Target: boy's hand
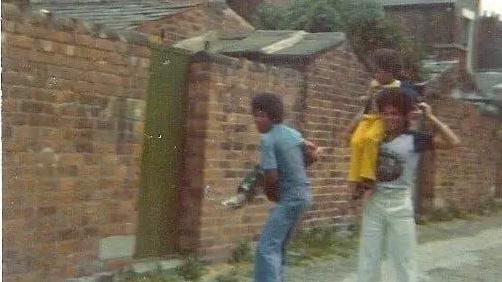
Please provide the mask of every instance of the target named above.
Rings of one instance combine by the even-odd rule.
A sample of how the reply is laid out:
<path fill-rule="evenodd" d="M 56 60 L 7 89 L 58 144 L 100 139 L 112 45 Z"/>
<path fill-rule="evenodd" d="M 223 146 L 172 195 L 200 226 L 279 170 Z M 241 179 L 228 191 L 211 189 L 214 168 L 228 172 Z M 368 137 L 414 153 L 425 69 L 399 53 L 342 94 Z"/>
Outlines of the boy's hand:
<path fill-rule="evenodd" d="M 267 198 L 269 200 L 273 202 L 278 202 L 279 200 L 279 179 L 278 172 L 275 168 L 274 170 L 271 170 L 265 171 L 264 176 L 264 182 L 263 191 Z"/>
<path fill-rule="evenodd" d="M 277 189 L 268 188 L 264 188 L 263 191 L 269 201 L 275 202 L 275 203 L 279 201 L 278 193 Z"/>
<path fill-rule="evenodd" d="M 352 194 L 352 199 L 355 200 L 366 200 L 372 196 L 374 189 L 373 184 L 369 182 L 360 182 L 362 183 L 357 183 L 353 189 Z"/>
<path fill-rule="evenodd" d="M 424 102 L 417 104 L 418 108 L 424 113 L 426 117 L 431 117 L 433 115 L 432 112 L 431 106 Z"/>
<path fill-rule="evenodd" d="M 304 151 L 305 166 L 309 166 L 311 165 L 318 160 L 320 149 L 317 145 L 310 141 L 306 140 L 304 140 L 304 147 L 305 153 Z"/>
<path fill-rule="evenodd" d="M 358 97 L 357 96 L 357 101 L 362 105 L 366 105 L 370 99 L 371 98 L 367 96 L 369 95 L 363 95 Z"/>

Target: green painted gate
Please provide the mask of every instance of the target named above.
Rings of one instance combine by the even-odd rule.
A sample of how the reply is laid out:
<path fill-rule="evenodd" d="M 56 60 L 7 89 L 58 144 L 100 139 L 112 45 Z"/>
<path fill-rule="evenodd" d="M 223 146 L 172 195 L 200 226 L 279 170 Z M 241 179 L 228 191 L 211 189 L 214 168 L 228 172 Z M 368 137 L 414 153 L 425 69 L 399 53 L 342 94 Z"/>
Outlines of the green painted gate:
<path fill-rule="evenodd" d="M 179 191 L 182 174 L 183 142 L 184 142 L 187 104 L 186 98 L 188 69 L 190 61 L 190 55 L 178 49 L 157 47 L 152 50 L 147 96 L 144 135 L 144 142 L 141 163 L 140 187 L 138 203 L 138 227 L 136 235 L 136 257 L 156 257 L 175 253 L 178 249 L 178 221 Z"/>

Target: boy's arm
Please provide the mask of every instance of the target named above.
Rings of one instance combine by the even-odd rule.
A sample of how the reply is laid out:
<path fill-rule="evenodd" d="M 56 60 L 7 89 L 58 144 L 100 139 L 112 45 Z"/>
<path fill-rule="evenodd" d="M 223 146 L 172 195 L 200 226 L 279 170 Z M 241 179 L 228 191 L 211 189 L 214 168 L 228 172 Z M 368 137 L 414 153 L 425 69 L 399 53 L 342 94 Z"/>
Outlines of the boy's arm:
<path fill-rule="evenodd" d="M 318 146 L 312 142 L 307 140 L 303 140 L 304 146 L 304 154 L 305 166 L 307 167 L 311 165 L 318 160 L 318 156 L 320 150 Z"/>
<path fill-rule="evenodd" d="M 264 171 L 264 192 L 268 200 L 272 201 L 273 202 L 278 202 L 279 198 L 278 195 L 279 187 L 278 189 L 278 184 L 279 178 L 277 169 L 274 169 L 270 170 Z"/>
<path fill-rule="evenodd" d="M 279 177 L 277 169 L 277 163 L 274 145 L 272 140 L 266 138 L 262 138 L 260 146 L 261 154 L 261 163 L 260 165 L 262 169 L 264 174 L 263 184 L 263 188 L 264 193 L 270 201 L 276 202 L 280 199 L 278 199 L 279 184 L 278 186 Z"/>
<path fill-rule="evenodd" d="M 424 113 L 424 114 L 427 119 L 431 124 L 434 129 L 436 129 L 439 135 L 435 136 L 433 140 L 433 145 L 434 149 L 450 149 L 460 146 L 461 142 L 458 136 L 445 124 L 438 119 L 432 112 L 431 107 L 425 103 L 421 103 L 417 105 Z"/>

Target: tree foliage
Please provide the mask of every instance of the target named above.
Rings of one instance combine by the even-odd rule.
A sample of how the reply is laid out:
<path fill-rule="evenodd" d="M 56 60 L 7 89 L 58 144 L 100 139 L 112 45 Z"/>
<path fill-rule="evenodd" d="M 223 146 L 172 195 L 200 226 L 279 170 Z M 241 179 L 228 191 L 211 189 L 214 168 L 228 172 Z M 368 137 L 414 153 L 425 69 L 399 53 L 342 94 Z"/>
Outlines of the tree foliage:
<path fill-rule="evenodd" d="M 377 48 L 392 48 L 400 51 L 402 55 L 404 68 L 413 80 L 420 79 L 420 60 L 423 55 L 423 50 L 420 45 L 403 35 L 398 25 L 392 19 L 385 17 L 383 7 L 373 0 L 356 0 L 352 1 L 340 0 L 295 0 L 288 9 L 267 4 L 261 4 L 253 18 L 254 25 L 259 29 L 272 30 L 282 29 L 303 30 L 310 32 L 322 32 L 341 31 L 346 33 L 353 49 L 363 63 L 369 68 L 370 66 L 368 59 Z"/>

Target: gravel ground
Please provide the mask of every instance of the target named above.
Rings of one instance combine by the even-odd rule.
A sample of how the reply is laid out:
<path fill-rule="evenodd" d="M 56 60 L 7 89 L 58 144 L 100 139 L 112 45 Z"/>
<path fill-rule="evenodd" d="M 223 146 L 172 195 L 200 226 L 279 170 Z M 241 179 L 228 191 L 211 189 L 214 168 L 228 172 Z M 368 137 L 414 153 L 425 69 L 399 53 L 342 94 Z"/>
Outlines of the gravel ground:
<path fill-rule="evenodd" d="M 418 249 L 420 273 L 420 282 L 465 281 L 472 282 L 476 281 L 497 282 L 502 281 L 502 212 L 493 215 L 469 220 L 457 220 L 439 223 L 432 223 L 418 227 L 419 239 L 420 244 Z M 320 259 L 301 267 L 291 266 L 286 269 L 287 277 L 286 281 L 291 282 L 310 281 L 314 282 L 335 281 L 351 282 L 356 281 L 357 254 L 349 258 L 334 257 Z M 389 282 L 394 281 L 393 274 L 387 262 L 384 261 L 382 281 Z"/>

